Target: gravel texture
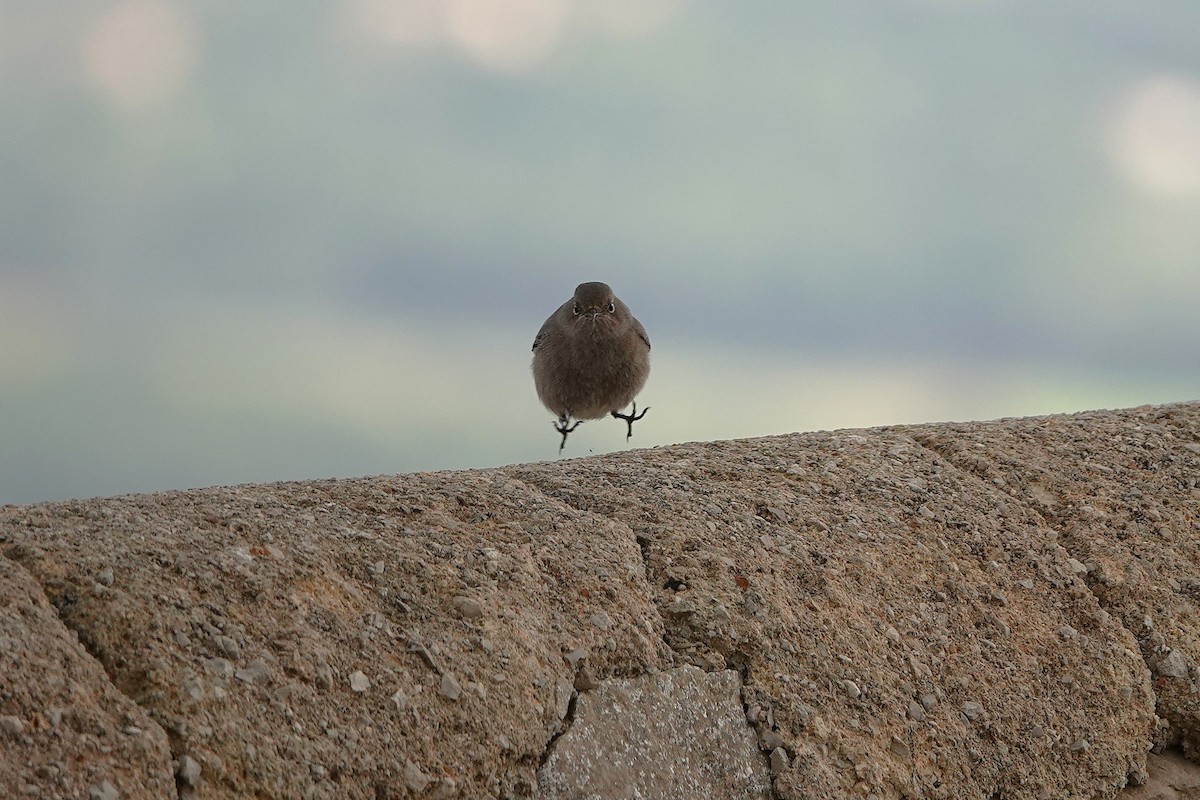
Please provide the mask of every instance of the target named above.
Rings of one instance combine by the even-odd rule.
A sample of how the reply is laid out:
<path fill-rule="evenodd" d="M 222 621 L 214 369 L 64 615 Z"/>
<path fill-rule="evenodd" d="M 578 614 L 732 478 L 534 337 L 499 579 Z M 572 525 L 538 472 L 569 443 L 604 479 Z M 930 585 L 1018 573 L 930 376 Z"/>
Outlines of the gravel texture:
<path fill-rule="evenodd" d="M 1147 750 L 1155 744 L 1197 759 L 1200 644 L 1200 403 L 1055 417 L 816 433 L 678 446 L 487 470 L 244 486 L 0 508 L 0 797 L 378 798 L 661 796 L 662 771 L 628 769 L 634 736 L 652 744 L 648 763 L 696 777 L 713 731 L 748 763 L 722 773 L 749 783 L 709 781 L 714 797 L 845 798 L 1107 798 L 1148 777 Z M 590 772 L 570 772 L 561 755 L 586 741 L 593 764 L 606 758 L 628 778 L 615 793 L 582 789 Z M 631 687 L 639 699 L 620 725 L 610 697 Z M 650 722 L 661 713 L 685 720 L 671 736 Z"/>

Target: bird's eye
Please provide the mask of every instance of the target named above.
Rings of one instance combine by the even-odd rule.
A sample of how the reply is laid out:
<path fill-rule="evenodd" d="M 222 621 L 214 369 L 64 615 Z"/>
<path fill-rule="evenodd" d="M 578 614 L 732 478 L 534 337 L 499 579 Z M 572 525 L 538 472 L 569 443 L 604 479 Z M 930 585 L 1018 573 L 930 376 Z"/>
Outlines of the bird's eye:
<path fill-rule="evenodd" d="M 577 304 L 573 304 L 573 314 L 577 316 L 580 312 L 579 313 L 579 308 Z"/>
<path fill-rule="evenodd" d="M 610 302 L 608 306 L 608 312 L 610 313 L 614 313 L 615 311 L 615 304 L 611 302 Z"/>

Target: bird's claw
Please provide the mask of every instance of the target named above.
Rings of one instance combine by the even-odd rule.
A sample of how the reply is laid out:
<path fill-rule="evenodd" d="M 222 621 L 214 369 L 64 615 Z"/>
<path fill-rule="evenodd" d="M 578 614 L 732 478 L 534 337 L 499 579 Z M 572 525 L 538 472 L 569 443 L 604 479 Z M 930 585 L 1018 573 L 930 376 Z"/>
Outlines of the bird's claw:
<path fill-rule="evenodd" d="M 568 435 L 576 429 L 581 424 L 582 420 L 576 420 L 573 425 L 568 426 L 569 416 L 562 416 L 554 424 L 555 430 L 562 435 L 559 451 L 560 455 L 565 445 Z"/>
<path fill-rule="evenodd" d="M 644 408 L 640 414 L 637 412 L 636 401 L 632 405 L 632 410 L 630 414 L 626 415 L 615 410 L 610 413 L 615 418 L 621 419 L 627 422 L 627 441 L 632 437 L 632 423 L 643 418 L 650 407 Z"/>

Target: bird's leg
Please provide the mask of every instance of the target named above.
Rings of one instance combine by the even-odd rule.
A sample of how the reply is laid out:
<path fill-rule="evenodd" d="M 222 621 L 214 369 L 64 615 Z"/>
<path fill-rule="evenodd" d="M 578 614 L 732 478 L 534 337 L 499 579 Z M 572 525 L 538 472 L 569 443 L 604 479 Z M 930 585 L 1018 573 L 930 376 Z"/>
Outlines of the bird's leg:
<path fill-rule="evenodd" d="M 632 423 L 644 417 L 649 407 L 644 408 L 640 414 L 637 413 L 636 401 L 632 403 L 632 412 L 628 415 L 622 414 L 615 410 L 610 413 L 615 418 L 621 419 L 627 422 L 627 441 L 632 437 Z"/>
<path fill-rule="evenodd" d="M 583 420 L 576 420 L 573 424 L 568 427 L 568 423 L 571 415 L 563 413 L 558 419 L 554 426 L 556 431 L 562 435 L 559 452 L 561 454 L 566 442 L 568 435 L 576 429 Z"/>

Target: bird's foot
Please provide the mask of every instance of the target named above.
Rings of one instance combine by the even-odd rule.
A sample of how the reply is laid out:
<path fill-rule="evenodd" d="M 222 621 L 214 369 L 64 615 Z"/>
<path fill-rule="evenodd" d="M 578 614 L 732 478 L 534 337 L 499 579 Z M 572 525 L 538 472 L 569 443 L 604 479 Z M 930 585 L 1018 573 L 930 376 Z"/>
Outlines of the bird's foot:
<path fill-rule="evenodd" d="M 562 435 L 559 451 L 560 455 L 565 445 L 568 435 L 576 429 L 581 424 L 582 420 L 577 420 L 572 424 L 568 426 L 569 416 L 563 415 L 557 420 L 554 426 L 556 431 Z"/>
<path fill-rule="evenodd" d="M 639 415 L 637 412 L 636 401 L 632 405 L 632 410 L 630 414 L 626 415 L 614 410 L 610 414 L 615 418 L 621 419 L 627 422 L 627 441 L 632 437 L 632 423 L 643 418 L 650 407 L 644 408 Z"/>

